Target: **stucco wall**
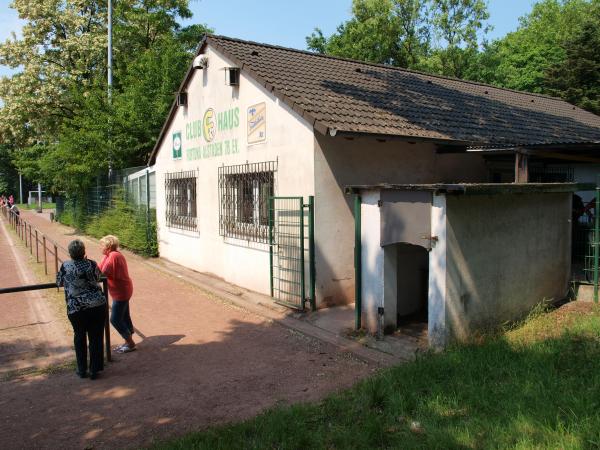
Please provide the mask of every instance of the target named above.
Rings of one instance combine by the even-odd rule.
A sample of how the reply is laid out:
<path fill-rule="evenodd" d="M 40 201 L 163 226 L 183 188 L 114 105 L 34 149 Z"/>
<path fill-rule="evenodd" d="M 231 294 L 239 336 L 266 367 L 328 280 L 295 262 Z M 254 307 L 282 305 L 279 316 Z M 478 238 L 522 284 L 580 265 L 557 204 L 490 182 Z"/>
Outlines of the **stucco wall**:
<path fill-rule="evenodd" d="M 155 165 L 157 174 L 157 208 L 159 248 L 162 257 L 199 271 L 213 273 L 231 282 L 265 294 L 269 294 L 269 254 L 268 245 L 221 237 L 219 231 L 218 166 L 279 160 L 275 180 L 275 194 L 282 196 L 306 196 L 314 194 L 314 148 L 313 129 L 295 113 L 242 73 L 239 87 L 226 86 L 223 68 L 234 65 L 209 47 L 206 52 L 209 61 L 207 70 L 196 70 L 188 86 L 188 107 L 179 107 L 161 145 Z M 166 227 L 164 173 L 182 170 L 195 170 L 197 174 L 197 206 L 198 230 L 193 232 Z M 213 108 L 216 113 L 238 109 L 239 123 L 230 129 L 217 131 L 213 143 L 229 141 L 229 154 L 212 154 L 203 135 L 189 130 L 196 121 L 201 121 L 208 108 Z M 266 141 L 248 145 L 247 132 L 247 108 L 262 102 L 266 103 Z M 173 135 L 181 131 L 183 143 L 181 160 L 172 158 Z"/>
<path fill-rule="evenodd" d="M 445 311 L 447 335 L 459 339 L 465 339 L 472 331 L 523 317 L 535 304 L 545 300 L 563 298 L 567 291 L 570 271 L 571 225 L 571 194 L 513 194 L 488 196 L 446 196 L 446 250 Z"/>
<path fill-rule="evenodd" d="M 354 302 L 354 271 L 353 262 L 354 240 L 354 225 L 352 199 L 343 192 L 345 186 L 355 184 L 456 182 L 484 182 L 487 172 L 481 155 L 436 154 L 434 144 L 420 143 L 413 144 L 393 140 L 381 142 L 373 138 L 361 137 L 349 140 L 339 136 L 331 137 L 315 133 L 315 233 L 317 302 L 321 306 Z"/>

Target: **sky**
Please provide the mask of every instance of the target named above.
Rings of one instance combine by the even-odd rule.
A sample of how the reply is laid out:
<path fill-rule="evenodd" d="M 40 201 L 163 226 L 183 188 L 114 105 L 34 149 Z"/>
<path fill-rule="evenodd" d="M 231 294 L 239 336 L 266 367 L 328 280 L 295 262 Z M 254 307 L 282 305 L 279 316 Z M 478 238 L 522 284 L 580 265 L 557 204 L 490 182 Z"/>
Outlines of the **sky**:
<path fill-rule="evenodd" d="M 189 0 L 194 16 L 191 20 L 186 20 L 183 24 L 200 23 L 206 24 L 214 29 L 217 34 L 299 49 L 306 49 L 305 37 L 311 33 L 315 27 L 320 27 L 326 36 L 334 32 L 337 26 L 350 17 L 351 0 L 226 0 Z M 495 28 L 487 35 L 491 39 L 501 37 L 518 27 L 518 18 L 529 12 L 535 0 L 489 0 L 490 24 Z M 0 42 L 5 41 L 14 31 L 18 37 L 22 24 L 15 11 L 9 7 L 11 0 L 0 0 Z M 0 76 L 11 74 L 11 69 L 0 65 Z"/>

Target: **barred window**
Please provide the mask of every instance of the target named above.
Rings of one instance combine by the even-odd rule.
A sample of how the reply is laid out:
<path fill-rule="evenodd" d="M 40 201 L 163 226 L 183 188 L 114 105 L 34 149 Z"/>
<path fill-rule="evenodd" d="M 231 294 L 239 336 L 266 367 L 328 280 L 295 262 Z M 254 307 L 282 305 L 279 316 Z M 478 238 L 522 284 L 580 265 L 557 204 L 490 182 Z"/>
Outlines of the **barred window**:
<path fill-rule="evenodd" d="M 196 173 L 193 171 L 180 171 L 182 172 L 166 173 L 165 177 L 166 211 L 166 222 L 168 227 L 194 231 L 197 229 L 196 183 Z"/>
<path fill-rule="evenodd" d="M 275 185 L 275 174 L 277 167 L 277 161 L 264 162 L 231 166 L 223 166 L 219 168 L 219 185 L 220 207 L 219 217 L 220 229 L 220 235 L 257 242 L 268 242 L 269 199 L 274 195 Z"/>

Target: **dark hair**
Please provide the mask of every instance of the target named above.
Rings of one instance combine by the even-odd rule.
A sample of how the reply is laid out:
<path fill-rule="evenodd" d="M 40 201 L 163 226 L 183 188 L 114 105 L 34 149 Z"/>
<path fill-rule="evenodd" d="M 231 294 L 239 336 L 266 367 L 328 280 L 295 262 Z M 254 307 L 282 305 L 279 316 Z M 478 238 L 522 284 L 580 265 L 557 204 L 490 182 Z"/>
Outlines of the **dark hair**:
<path fill-rule="evenodd" d="M 74 260 L 80 260 L 84 258 L 85 254 L 85 245 L 81 240 L 77 239 L 70 242 L 68 246 L 68 250 L 70 257 Z"/>

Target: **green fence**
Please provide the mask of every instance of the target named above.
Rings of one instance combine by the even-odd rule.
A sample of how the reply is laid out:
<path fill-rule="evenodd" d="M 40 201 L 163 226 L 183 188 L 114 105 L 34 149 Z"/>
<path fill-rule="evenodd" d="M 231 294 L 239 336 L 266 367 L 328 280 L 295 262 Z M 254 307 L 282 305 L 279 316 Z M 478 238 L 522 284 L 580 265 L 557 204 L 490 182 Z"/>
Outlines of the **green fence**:
<path fill-rule="evenodd" d="M 76 228 L 95 237 L 101 237 L 108 234 L 113 234 L 118 236 L 123 246 L 141 254 L 155 257 L 158 253 L 156 230 L 155 189 L 153 175 L 143 168 L 129 168 L 118 171 L 114 171 L 108 176 L 98 176 L 96 184 L 83 192 L 72 195 L 62 195 L 57 198 L 56 207 L 56 219 L 62 223 Z"/>
<path fill-rule="evenodd" d="M 594 190 L 596 196 L 590 201 L 584 203 L 578 195 L 574 196 L 573 205 L 572 230 L 572 262 L 573 282 L 581 284 L 592 284 L 594 291 L 594 301 L 598 303 L 599 293 L 600 237 L 600 174 Z"/>
<path fill-rule="evenodd" d="M 269 235 L 270 261 L 271 295 L 276 302 L 292 308 L 303 310 L 305 306 L 305 302 L 309 300 L 312 311 L 316 309 L 315 300 L 314 218 L 314 197 L 310 196 L 307 205 L 302 197 L 270 197 L 269 204 L 268 231 Z"/>

